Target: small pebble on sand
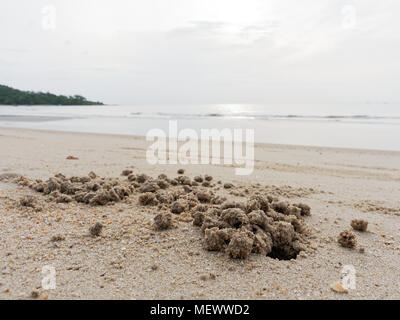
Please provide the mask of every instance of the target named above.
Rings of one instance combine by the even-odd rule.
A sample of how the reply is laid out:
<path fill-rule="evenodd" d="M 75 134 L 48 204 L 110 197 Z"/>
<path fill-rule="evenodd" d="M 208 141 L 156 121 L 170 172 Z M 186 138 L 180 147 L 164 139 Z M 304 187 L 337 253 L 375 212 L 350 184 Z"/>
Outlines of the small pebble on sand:
<path fill-rule="evenodd" d="M 89 231 L 92 236 L 99 236 L 103 228 L 103 225 L 101 223 L 97 222 L 97 223 L 90 227 Z"/>

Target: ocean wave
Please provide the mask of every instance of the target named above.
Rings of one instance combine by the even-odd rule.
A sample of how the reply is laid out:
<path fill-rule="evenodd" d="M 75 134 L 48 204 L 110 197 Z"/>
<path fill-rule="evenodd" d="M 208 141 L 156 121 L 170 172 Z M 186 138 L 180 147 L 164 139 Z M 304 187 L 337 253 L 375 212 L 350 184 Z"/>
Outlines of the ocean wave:
<path fill-rule="evenodd" d="M 259 114 L 237 113 L 233 114 L 215 113 L 195 113 L 191 114 L 185 113 L 164 113 L 166 112 L 148 113 L 136 112 L 130 114 L 131 117 L 146 118 L 171 119 L 194 119 L 217 118 L 257 120 L 304 120 L 335 121 L 358 120 L 400 120 L 400 116 L 386 116 L 364 115 L 310 115 L 288 114 Z"/>
<path fill-rule="evenodd" d="M 342 111 L 336 110 L 327 111 L 321 110 L 319 115 L 317 109 L 313 111 L 299 108 L 298 111 L 284 111 L 279 109 L 269 111 L 226 112 L 228 111 L 221 112 L 215 107 L 215 111 L 211 108 L 186 108 L 182 110 L 157 109 L 153 110 L 142 107 L 108 107 L 104 106 L 92 107 L 80 107 L 76 106 L 68 107 L 0 107 L 0 115 L 5 116 L 35 116 L 58 117 L 70 117 L 78 119 L 99 118 L 107 118 L 114 119 L 118 118 L 176 120 L 195 120 L 232 121 L 280 121 L 339 122 L 400 124 L 400 110 L 393 110 L 389 113 L 383 110 L 381 114 L 375 109 L 370 111 L 366 110 L 357 111 L 353 110 L 353 115 L 351 109 Z"/>

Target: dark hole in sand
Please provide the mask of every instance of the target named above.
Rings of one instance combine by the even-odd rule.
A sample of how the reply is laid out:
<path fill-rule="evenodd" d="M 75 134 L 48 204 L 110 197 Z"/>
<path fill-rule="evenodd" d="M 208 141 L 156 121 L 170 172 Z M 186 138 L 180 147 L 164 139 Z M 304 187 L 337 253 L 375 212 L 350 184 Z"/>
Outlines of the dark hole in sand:
<path fill-rule="evenodd" d="M 292 250 L 289 252 L 281 248 L 277 247 L 273 247 L 272 250 L 267 256 L 272 258 L 274 259 L 283 260 L 287 260 L 296 259 L 299 252 L 300 251 L 294 250 Z"/>

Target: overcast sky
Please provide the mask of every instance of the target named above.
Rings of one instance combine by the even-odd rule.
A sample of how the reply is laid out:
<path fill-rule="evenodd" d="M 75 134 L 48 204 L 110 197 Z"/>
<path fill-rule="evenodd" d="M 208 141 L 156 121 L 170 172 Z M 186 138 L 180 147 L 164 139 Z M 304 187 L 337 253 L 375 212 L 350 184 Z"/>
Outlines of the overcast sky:
<path fill-rule="evenodd" d="M 331 102 L 400 101 L 400 0 L 240 0 L 46 0 L 0 0 L 0 83 L 22 89 L 48 91 L 60 94 L 81 94 L 89 98 L 117 104 L 172 103 L 300 103 Z"/>

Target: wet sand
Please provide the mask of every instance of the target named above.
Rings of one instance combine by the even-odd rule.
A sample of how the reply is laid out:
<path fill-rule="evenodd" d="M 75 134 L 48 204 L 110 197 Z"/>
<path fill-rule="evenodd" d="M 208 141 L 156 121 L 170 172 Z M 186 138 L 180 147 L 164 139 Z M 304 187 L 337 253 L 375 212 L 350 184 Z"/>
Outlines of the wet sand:
<path fill-rule="evenodd" d="M 145 153 L 149 144 L 142 137 L 54 132 L 0 128 L 0 174 L 11 173 L 19 174 L 31 179 L 46 179 L 60 172 L 68 176 L 86 175 L 91 171 L 105 177 L 120 177 L 121 171 L 126 169 L 156 177 L 160 174 L 176 177 L 178 168 L 185 168 L 185 174 L 191 178 L 206 174 L 213 176 L 213 180 L 234 184 L 233 190 L 221 188 L 215 191 L 233 201 L 243 201 L 247 198 L 240 193 L 245 189 L 278 197 L 291 203 L 306 202 L 311 208 L 311 216 L 303 219 L 311 230 L 309 251 L 293 260 L 280 260 L 258 254 L 250 254 L 247 259 L 233 259 L 223 252 L 213 252 L 203 249 L 203 233 L 190 220 L 173 216 L 175 228 L 164 231 L 152 230 L 153 219 L 158 212 L 157 207 L 145 207 L 138 204 L 139 192 L 135 192 L 122 201 L 101 206 L 92 206 L 80 203 L 56 203 L 27 187 L 5 180 L 0 182 L 0 299 L 29 299 L 33 290 L 43 299 L 304 299 L 400 299 L 400 223 L 400 152 L 257 144 L 255 152 L 255 172 L 249 176 L 234 176 L 234 167 L 219 165 L 174 165 L 152 166 L 146 162 Z M 369 221 L 367 232 L 351 231 L 356 235 L 357 245 L 354 249 L 345 248 L 336 243 L 339 232 L 351 229 L 350 222 L 355 218 Z M 330 285 L 339 279 L 344 265 L 354 265 L 356 272 L 356 288 L 346 293 L 338 293 L 331 290 Z M 56 268 L 57 289 L 52 290 L 41 289 L 42 269 L 46 264 Z M 30 194 L 39 200 L 41 210 L 20 206 L 20 198 Z M 104 226 L 100 237 L 91 237 L 88 229 L 98 221 Z M 66 160 L 69 155 L 76 156 L 79 160 Z"/>
<path fill-rule="evenodd" d="M 29 116 L 23 115 L 25 116 L 15 115 L 0 115 L 0 121 L 15 122 L 45 122 L 52 121 L 65 120 L 74 119 L 71 117 L 63 117 L 59 116 L 55 117 L 54 116 L 50 117 L 42 116 Z"/>

